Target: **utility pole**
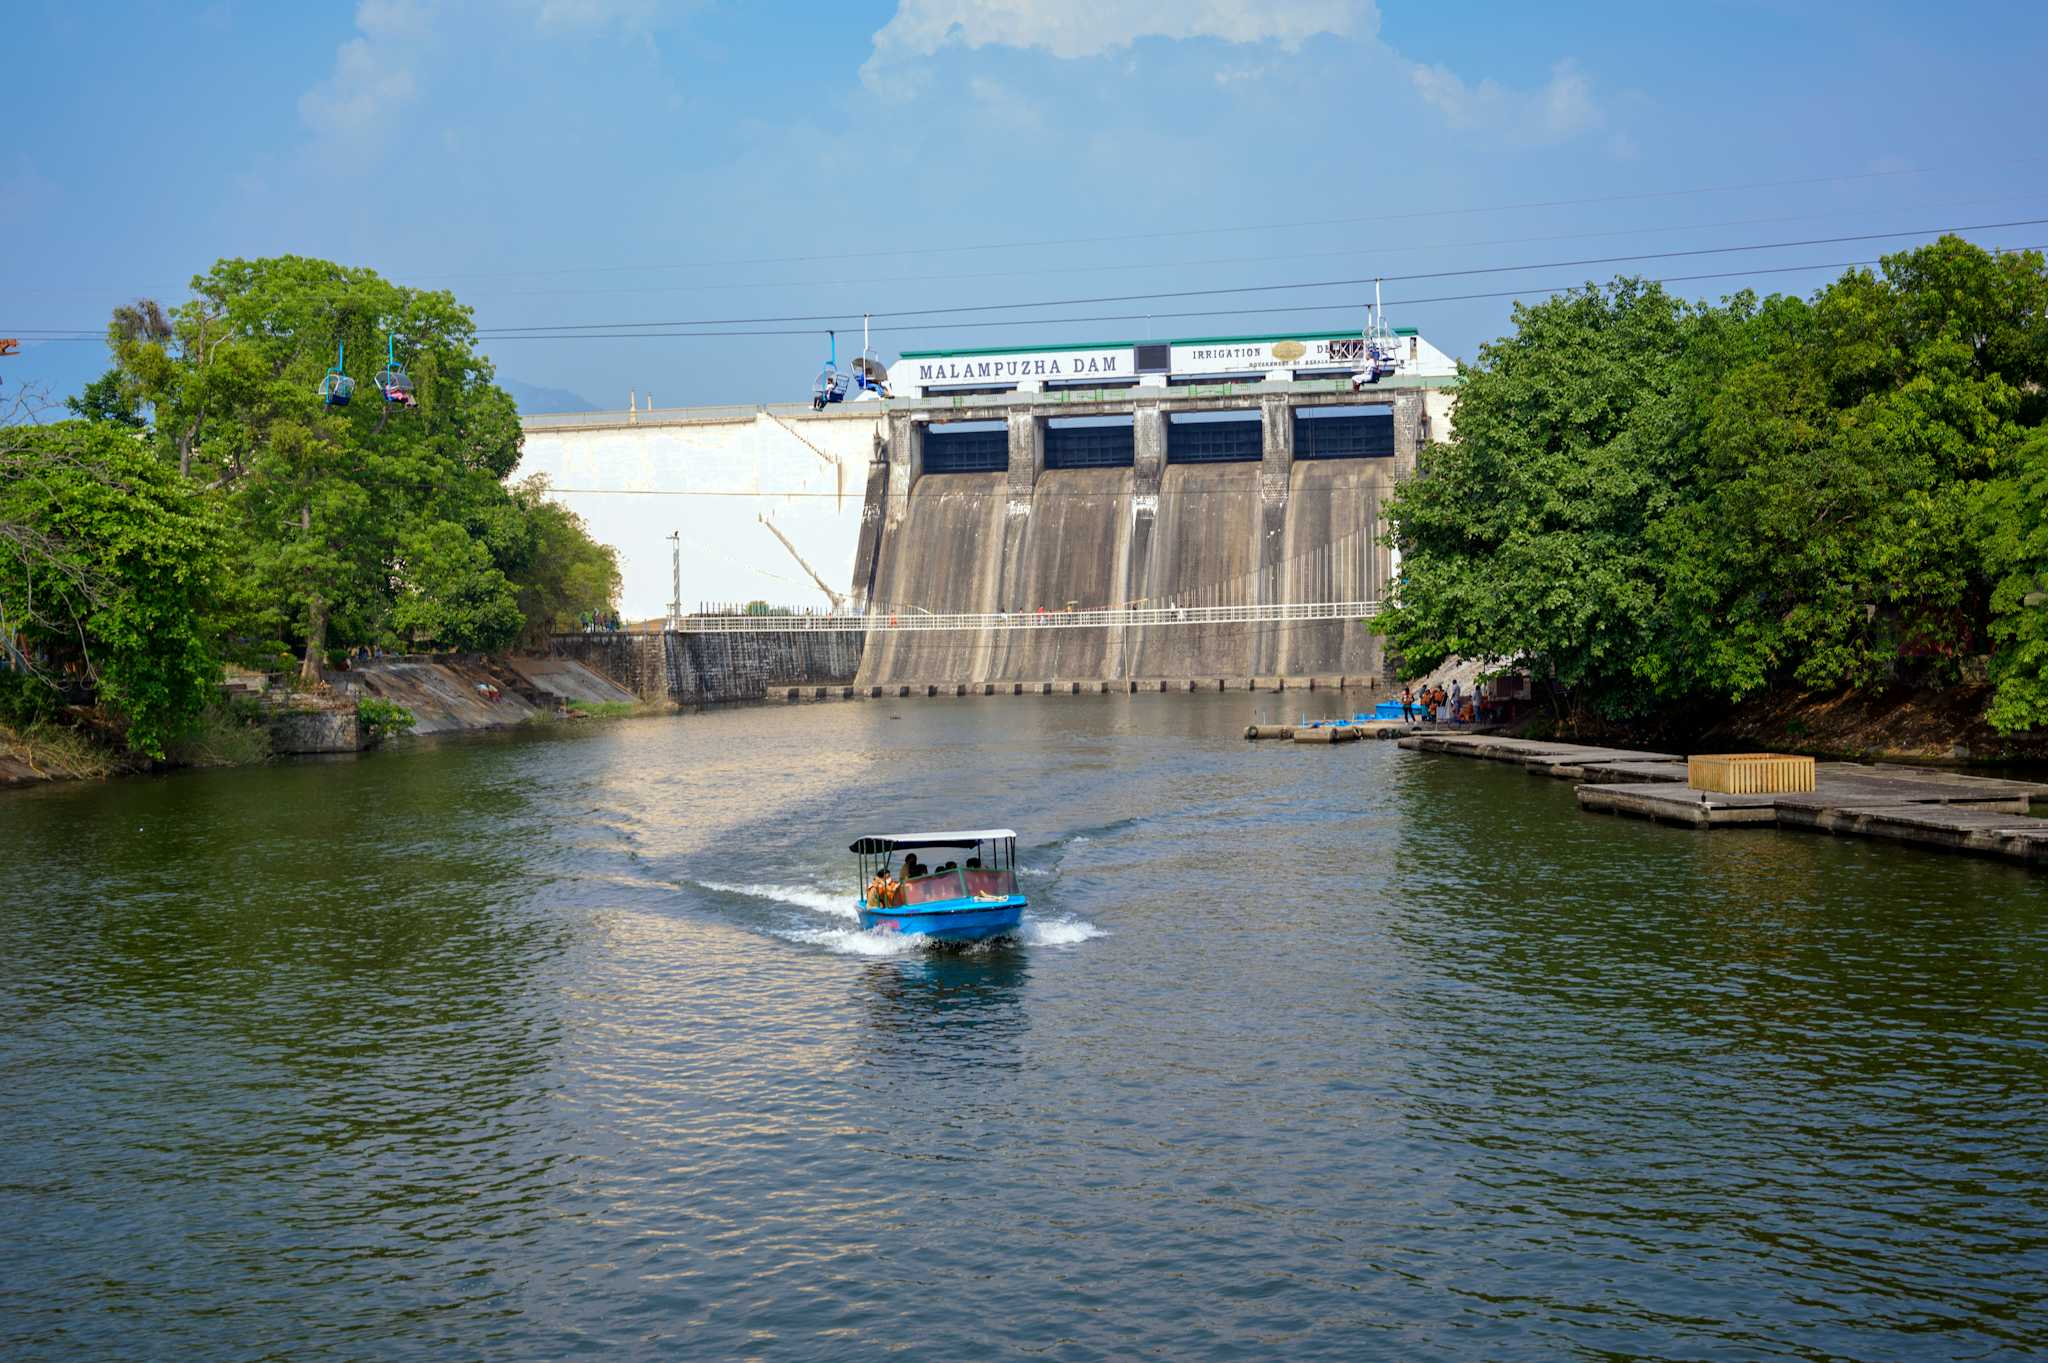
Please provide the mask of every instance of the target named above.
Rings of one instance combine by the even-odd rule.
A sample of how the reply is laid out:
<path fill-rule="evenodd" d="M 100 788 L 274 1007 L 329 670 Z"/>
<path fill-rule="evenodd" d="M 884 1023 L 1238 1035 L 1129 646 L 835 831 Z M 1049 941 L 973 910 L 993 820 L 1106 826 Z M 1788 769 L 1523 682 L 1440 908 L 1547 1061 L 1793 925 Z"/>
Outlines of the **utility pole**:
<path fill-rule="evenodd" d="M 675 531 L 668 537 L 672 546 L 672 599 L 669 605 L 669 628 L 673 630 L 679 628 L 682 611 L 680 591 L 680 531 Z"/>

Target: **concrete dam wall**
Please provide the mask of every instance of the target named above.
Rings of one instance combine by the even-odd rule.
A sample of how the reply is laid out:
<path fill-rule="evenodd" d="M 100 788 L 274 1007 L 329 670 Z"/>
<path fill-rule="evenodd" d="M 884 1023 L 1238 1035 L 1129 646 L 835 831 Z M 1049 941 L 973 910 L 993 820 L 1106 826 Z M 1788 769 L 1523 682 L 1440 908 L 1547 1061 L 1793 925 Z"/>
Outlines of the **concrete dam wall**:
<path fill-rule="evenodd" d="M 1392 422 L 1390 449 L 1356 457 L 1296 457 L 1297 408 L 1319 405 L 1352 409 L 1365 400 L 1345 392 L 1263 394 L 1256 408 L 1235 394 L 1118 395 L 1101 409 L 1131 413 L 1129 463 L 1111 467 L 1061 467 L 1049 414 L 1008 410 L 1007 468 L 974 472 L 928 471 L 923 456 L 933 418 L 892 414 L 881 458 L 871 467 L 861 554 L 872 575 L 853 584 L 873 617 L 899 619 L 917 612 L 1034 615 L 1041 610 L 1252 606 L 1381 600 L 1392 578 L 1391 555 L 1380 543 L 1382 509 L 1433 417 L 1440 435 L 1448 430 L 1448 395 L 1412 389 L 1371 396 Z M 1259 676 L 1378 678 L 1386 669 L 1381 643 L 1361 618 L 1306 621 L 1128 625 L 1102 628 L 1001 628 L 871 633 L 857 685 L 1208 679 Z M 1258 428 L 1256 452 L 1227 461 L 1176 460 L 1175 413 L 1216 411 Z"/>
<path fill-rule="evenodd" d="M 864 634 L 858 629 L 750 633 L 604 632 L 556 636 L 551 642 L 551 655 L 573 660 L 613 680 L 642 699 L 692 705 L 765 700 L 774 688 L 804 684 L 848 684 L 854 681 L 862 657 Z"/>

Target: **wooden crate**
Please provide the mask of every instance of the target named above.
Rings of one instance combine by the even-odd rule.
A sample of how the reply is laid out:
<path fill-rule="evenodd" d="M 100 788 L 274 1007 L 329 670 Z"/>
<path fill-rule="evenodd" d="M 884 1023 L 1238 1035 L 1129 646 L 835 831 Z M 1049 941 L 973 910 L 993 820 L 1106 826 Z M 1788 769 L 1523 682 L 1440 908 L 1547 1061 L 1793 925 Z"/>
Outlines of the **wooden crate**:
<path fill-rule="evenodd" d="M 1815 764 L 1811 757 L 1770 754 L 1725 754 L 1689 757 L 1688 762 L 1688 785 L 1695 790 L 1741 795 L 1811 793 L 1815 788 Z"/>

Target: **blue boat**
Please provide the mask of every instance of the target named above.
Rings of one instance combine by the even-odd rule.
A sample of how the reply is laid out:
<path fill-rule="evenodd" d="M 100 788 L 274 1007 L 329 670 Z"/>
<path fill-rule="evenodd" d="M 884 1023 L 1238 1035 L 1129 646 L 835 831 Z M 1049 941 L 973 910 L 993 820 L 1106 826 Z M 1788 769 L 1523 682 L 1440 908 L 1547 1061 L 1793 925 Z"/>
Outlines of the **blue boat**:
<path fill-rule="evenodd" d="M 939 942 L 975 942 L 1014 934 L 1028 901 L 1016 892 L 1016 834 L 1009 829 L 989 830 L 863 836 L 849 846 L 858 861 L 859 917 L 863 930 L 920 935 Z M 920 869 L 916 853 L 931 852 L 935 861 L 946 851 L 962 853 L 939 869 Z M 874 883 L 876 875 L 886 875 L 894 887 L 883 903 L 872 902 L 881 895 Z M 898 852 L 907 854 L 903 863 L 892 868 L 891 859 Z"/>

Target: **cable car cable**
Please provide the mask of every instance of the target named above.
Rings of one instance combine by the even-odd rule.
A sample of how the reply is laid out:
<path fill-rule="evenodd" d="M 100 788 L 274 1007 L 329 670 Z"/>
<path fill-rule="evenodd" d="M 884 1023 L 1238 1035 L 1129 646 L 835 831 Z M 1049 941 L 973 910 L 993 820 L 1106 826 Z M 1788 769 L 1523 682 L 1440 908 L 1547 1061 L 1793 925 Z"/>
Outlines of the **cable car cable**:
<path fill-rule="evenodd" d="M 1097 303 L 1134 302 L 1286 290 L 1356 286 L 1378 282 L 1405 282 L 1554 268 L 1565 268 L 1890 239 L 2003 229 L 2048 224 L 2048 217 L 1999 222 L 1857 234 L 1509 265 L 1311 281 L 971 305 L 867 313 L 877 319 L 918 318 L 1043 307 L 1080 306 Z M 477 329 L 478 336 L 506 336 L 526 332 L 620 331 L 667 326 L 735 326 L 776 323 L 848 321 L 861 314 L 836 313 L 586 324 L 561 324 Z"/>

